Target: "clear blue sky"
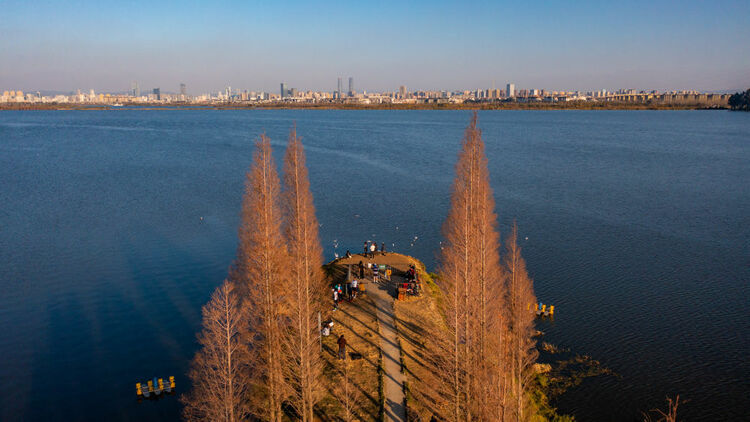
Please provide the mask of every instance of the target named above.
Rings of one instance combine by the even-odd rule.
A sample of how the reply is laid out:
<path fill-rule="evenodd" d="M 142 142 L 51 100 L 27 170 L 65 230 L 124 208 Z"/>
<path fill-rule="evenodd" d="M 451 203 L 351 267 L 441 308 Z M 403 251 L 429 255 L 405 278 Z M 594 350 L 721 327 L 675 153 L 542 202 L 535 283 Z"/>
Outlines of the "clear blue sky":
<path fill-rule="evenodd" d="M 0 0 L 0 89 L 124 91 L 136 79 L 143 90 L 161 86 L 163 91 L 178 91 L 178 83 L 185 82 L 191 95 L 221 89 L 227 85 L 241 89 L 277 91 L 280 81 L 301 89 L 334 90 L 337 77 L 354 76 L 356 90 L 395 90 L 403 83 L 410 89 L 469 89 L 499 87 L 510 81 L 520 88 L 585 90 L 607 88 L 726 90 L 750 87 L 750 1 L 560 1 L 539 2 L 349 1 L 288 2 L 284 1 L 58 1 Z"/>

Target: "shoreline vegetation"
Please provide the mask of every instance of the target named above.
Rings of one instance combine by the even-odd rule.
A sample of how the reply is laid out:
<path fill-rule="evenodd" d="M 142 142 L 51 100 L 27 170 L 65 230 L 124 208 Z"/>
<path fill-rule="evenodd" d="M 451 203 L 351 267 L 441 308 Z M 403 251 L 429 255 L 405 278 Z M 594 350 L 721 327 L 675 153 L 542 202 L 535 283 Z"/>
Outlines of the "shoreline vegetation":
<path fill-rule="evenodd" d="M 553 103 L 501 102 L 486 103 L 482 102 L 466 102 L 458 104 L 444 103 L 396 104 L 359 104 L 337 103 L 318 103 L 314 104 L 281 102 L 257 104 L 226 103 L 201 105 L 197 104 L 175 103 L 156 104 L 150 103 L 135 103 L 120 107 L 104 104 L 47 103 L 42 104 L 30 103 L 10 103 L 0 104 L 0 111 L 19 110 L 129 110 L 137 109 L 142 110 L 273 110 L 277 109 L 284 110 L 465 110 L 469 111 L 482 110 L 728 110 L 732 109 L 747 110 L 747 105 L 742 108 L 733 108 L 728 105 L 720 106 L 707 106 L 706 104 L 694 103 L 626 102 L 605 102 L 572 101 Z"/>

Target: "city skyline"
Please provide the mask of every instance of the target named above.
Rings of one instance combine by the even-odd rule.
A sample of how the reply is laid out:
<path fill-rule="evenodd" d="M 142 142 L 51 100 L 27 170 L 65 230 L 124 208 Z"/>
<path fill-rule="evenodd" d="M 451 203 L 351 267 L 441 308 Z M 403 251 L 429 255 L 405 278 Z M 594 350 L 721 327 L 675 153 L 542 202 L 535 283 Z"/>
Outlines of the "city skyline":
<path fill-rule="evenodd" d="M 694 89 L 702 91 L 733 91 L 750 85 L 750 55 L 746 44 L 750 31 L 744 20 L 750 15 L 750 3 L 741 1 L 699 2 L 630 2 L 626 5 L 577 3 L 530 5 L 438 2 L 384 3 L 377 6 L 330 3 L 315 6 L 294 2 L 270 5 L 250 5 L 238 2 L 197 5 L 137 1 L 130 4 L 79 2 L 77 7 L 66 4 L 7 1 L 0 4 L 5 27 L 0 46 L 0 89 L 14 89 L 70 92 L 79 89 L 112 92 L 127 92 L 131 81 L 138 81 L 142 90 L 158 87 L 176 93 L 184 82 L 191 94 L 220 91 L 226 84 L 270 92 L 278 91 L 279 81 L 317 91 L 337 91 L 336 77 L 356 77 L 359 91 L 393 91 L 403 84 L 417 90 L 456 90 L 486 88 L 495 80 L 513 80 L 516 86 L 585 91 L 623 87 L 664 91 Z"/>

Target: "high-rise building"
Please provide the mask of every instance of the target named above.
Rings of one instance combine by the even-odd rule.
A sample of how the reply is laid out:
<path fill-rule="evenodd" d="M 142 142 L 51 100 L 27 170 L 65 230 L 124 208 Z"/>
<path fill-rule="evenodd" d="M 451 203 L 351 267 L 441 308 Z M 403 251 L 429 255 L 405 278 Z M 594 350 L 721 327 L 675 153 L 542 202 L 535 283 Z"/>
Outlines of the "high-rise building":
<path fill-rule="evenodd" d="M 403 85 L 399 87 L 399 96 L 402 98 L 406 98 L 407 92 L 407 87 L 404 85 Z"/>
<path fill-rule="evenodd" d="M 140 97 L 140 90 L 139 85 L 137 81 L 133 81 L 131 84 L 131 95 L 135 97 Z"/>
<path fill-rule="evenodd" d="M 160 89 L 161 88 L 154 88 L 152 92 L 156 99 L 157 100 L 161 100 Z"/>
<path fill-rule="evenodd" d="M 180 86 L 180 93 L 183 97 L 187 95 L 186 92 L 186 85 L 185 83 L 181 83 Z"/>
<path fill-rule="evenodd" d="M 342 78 L 340 77 L 338 77 L 337 82 L 337 99 L 339 99 L 341 98 L 342 88 Z"/>
<path fill-rule="evenodd" d="M 287 92 L 287 88 L 285 83 L 282 82 L 280 85 L 280 97 L 283 99 L 285 96 Z"/>
<path fill-rule="evenodd" d="M 354 96 L 354 82 L 353 77 L 349 77 L 348 81 L 349 85 L 349 89 L 348 94 L 350 96 Z"/>
<path fill-rule="evenodd" d="M 508 83 L 506 87 L 506 94 L 508 98 L 512 98 L 515 97 L 515 85 L 510 83 Z"/>

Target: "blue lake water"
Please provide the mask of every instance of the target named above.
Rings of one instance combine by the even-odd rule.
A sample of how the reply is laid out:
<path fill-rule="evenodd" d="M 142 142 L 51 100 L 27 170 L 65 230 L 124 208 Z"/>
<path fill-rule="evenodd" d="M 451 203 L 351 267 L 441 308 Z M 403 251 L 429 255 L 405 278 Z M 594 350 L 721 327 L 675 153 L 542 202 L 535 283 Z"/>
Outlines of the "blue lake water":
<path fill-rule="evenodd" d="M 360 250 L 363 240 L 385 242 L 390 249 L 414 255 L 433 268 L 460 140 L 470 113 L 461 111 L 310 111 L 119 110 L 115 111 L 0 111 L 0 420 L 171 420 L 180 416 L 177 397 L 137 403 L 133 384 L 151 377 L 176 375 L 178 388 L 184 391 L 189 361 L 195 351 L 201 307 L 224 277 L 234 255 L 244 175 L 250 164 L 254 139 L 265 129 L 280 161 L 290 126 L 295 122 L 305 145 L 326 257 Z M 688 420 L 742 420 L 750 413 L 750 315 L 750 114 L 719 111 L 488 111 L 479 113 L 503 236 L 514 219 L 518 222 L 525 257 L 540 300 L 557 305 L 555 322 L 540 324 L 545 340 L 597 359 L 620 376 L 591 378 L 559 399 L 558 407 L 582 420 L 636 420 L 642 411 L 663 405 L 665 396 L 681 394 L 680 414 Z"/>

